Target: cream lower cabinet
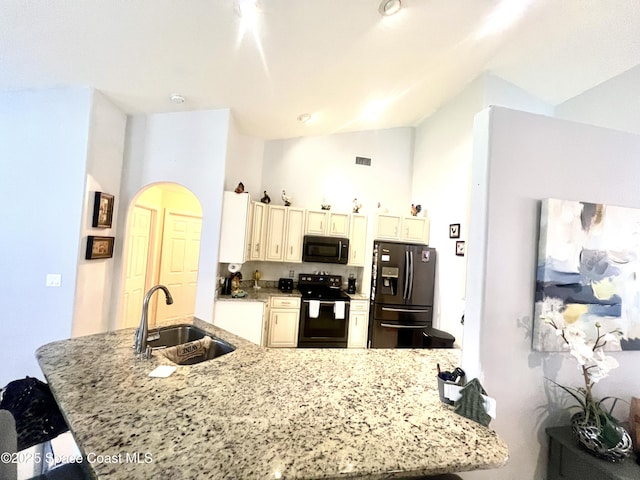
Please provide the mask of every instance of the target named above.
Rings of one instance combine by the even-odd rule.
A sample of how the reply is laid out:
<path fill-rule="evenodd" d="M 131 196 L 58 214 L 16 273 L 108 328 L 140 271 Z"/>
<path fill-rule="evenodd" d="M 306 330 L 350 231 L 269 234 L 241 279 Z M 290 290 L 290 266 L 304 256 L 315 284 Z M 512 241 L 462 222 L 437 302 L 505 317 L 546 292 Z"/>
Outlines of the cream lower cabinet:
<path fill-rule="evenodd" d="M 267 347 L 297 347 L 298 332 L 299 328 L 300 297 L 271 297 L 269 301 L 268 319 Z"/>
<path fill-rule="evenodd" d="M 367 348 L 368 332 L 368 319 L 369 301 L 363 300 L 351 300 L 349 310 L 349 321 L 348 342 L 347 344 L 348 348 Z"/>
<path fill-rule="evenodd" d="M 239 300 L 216 300 L 214 310 L 213 324 L 229 332 L 254 343 L 261 346 L 265 345 L 264 326 L 264 318 L 265 302 L 261 301 Z"/>

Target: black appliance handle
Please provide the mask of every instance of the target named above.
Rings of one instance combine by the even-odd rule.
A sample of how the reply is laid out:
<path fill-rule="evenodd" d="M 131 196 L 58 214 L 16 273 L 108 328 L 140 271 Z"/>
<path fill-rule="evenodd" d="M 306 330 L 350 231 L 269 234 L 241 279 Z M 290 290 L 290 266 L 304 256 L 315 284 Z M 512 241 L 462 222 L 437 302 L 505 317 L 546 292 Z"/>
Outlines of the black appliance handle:
<path fill-rule="evenodd" d="M 400 308 L 382 307 L 382 310 L 385 311 L 401 312 L 410 313 L 419 313 L 428 312 L 431 310 L 429 309 L 404 309 Z"/>
<path fill-rule="evenodd" d="M 318 300 L 321 305 L 333 305 L 337 302 L 343 302 L 348 303 L 348 301 L 346 300 L 340 300 L 322 301 Z M 303 300 L 302 299 L 303 303 L 308 303 L 312 301 L 317 301 L 315 300 Z"/>
<path fill-rule="evenodd" d="M 342 241 L 339 241 L 339 246 L 338 259 L 338 263 L 340 263 L 342 256 Z"/>
<path fill-rule="evenodd" d="M 428 325 L 397 325 L 384 323 L 380 323 L 382 327 L 400 329 L 423 329 L 428 327 Z"/>
<path fill-rule="evenodd" d="M 408 252 L 409 251 L 405 250 L 404 274 L 403 296 L 403 300 L 407 300 L 408 296 L 407 297 L 409 282 L 409 257 Z"/>
<path fill-rule="evenodd" d="M 414 264 L 413 251 L 409 251 L 409 279 L 407 299 L 408 301 L 412 296 L 413 283 L 414 275 Z"/>

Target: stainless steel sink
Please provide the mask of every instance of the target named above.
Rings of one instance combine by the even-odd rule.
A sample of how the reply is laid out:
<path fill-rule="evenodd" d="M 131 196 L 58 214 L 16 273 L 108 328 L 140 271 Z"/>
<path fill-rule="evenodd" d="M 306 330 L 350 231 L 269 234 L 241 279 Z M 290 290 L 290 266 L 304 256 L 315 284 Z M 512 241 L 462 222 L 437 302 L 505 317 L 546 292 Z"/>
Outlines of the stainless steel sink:
<path fill-rule="evenodd" d="M 216 358 L 234 351 L 236 347 L 221 339 L 216 337 L 193 325 L 189 324 L 180 324 L 150 330 L 148 337 L 148 345 L 153 349 L 160 349 L 170 347 L 202 339 L 209 334 L 213 341 L 206 356 L 195 357 L 179 363 L 181 365 L 192 365 Z"/>
<path fill-rule="evenodd" d="M 181 324 L 179 325 L 174 325 L 157 329 L 150 329 L 148 335 L 148 345 L 153 348 L 170 347 L 204 338 L 209 333 L 191 324 Z"/>

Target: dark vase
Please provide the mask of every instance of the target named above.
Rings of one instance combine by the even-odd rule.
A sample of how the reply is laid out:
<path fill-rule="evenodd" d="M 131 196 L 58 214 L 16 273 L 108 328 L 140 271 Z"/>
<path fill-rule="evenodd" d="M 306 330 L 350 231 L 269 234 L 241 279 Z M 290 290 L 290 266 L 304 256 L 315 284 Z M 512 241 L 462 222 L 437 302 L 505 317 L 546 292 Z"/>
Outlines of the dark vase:
<path fill-rule="evenodd" d="M 571 419 L 571 425 L 573 433 L 581 445 L 583 445 L 589 452 L 597 457 L 613 462 L 622 460 L 630 455 L 633 448 L 631 439 L 629 433 L 620 425 L 613 426 L 620 436 L 619 442 L 614 447 L 608 447 L 604 441 L 602 429 L 591 419 L 585 422 L 585 413 L 581 411 L 573 415 Z"/>

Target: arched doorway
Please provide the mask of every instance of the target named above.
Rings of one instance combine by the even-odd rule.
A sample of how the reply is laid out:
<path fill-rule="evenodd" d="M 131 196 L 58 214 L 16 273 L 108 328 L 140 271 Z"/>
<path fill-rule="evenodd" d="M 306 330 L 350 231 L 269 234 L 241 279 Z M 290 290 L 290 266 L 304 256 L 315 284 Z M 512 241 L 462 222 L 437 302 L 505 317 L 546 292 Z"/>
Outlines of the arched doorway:
<path fill-rule="evenodd" d="M 118 326 L 122 328 L 134 327 L 139 324 L 144 294 L 155 284 L 165 284 L 171 292 L 174 303 L 168 307 L 160 295 L 155 295 L 149 305 L 149 326 L 162 321 L 187 317 L 194 314 L 202 218 L 201 204 L 195 195 L 185 187 L 174 183 L 163 183 L 148 186 L 139 192 L 129 207 L 123 259 L 122 288 Z"/>

